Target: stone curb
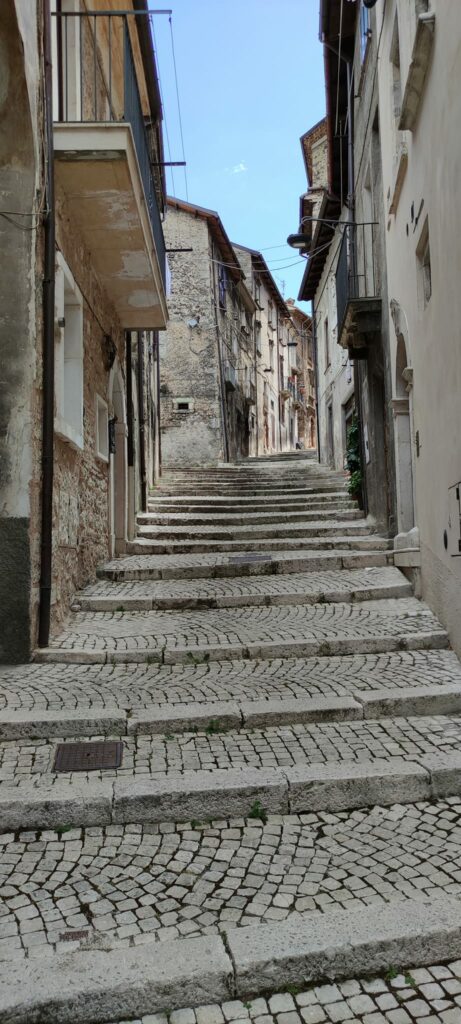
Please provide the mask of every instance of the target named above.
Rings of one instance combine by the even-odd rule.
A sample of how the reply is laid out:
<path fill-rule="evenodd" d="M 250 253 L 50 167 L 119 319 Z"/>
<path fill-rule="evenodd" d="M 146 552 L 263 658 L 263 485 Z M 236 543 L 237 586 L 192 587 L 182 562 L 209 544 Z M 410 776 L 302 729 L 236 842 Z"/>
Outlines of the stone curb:
<path fill-rule="evenodd" d="M 223 643 L 217 646 L 205 645 L 192 648 L 178 647 L 171 649 L 154 648 L 114 650 L 100 650 L 72 648 L 39 648 L 34 653 L 34 661 L 38 663 L 98 664 L 152 663 L 169 665 L 182 664 L 199 664 L 214 661 L 224 661 L 240 659 L 265 659 L 300 657 L 316 657 L 374 653 L 378 654 L 402 650 L 443 649 L 449 646 L 448 634 L 442 628 L 422 633 L 399 634 L 390 636 L 344 637 L 338 636 L 328 639 L 262 641 L 244 645 Z"/>
<path fill-rule="evenodd" d="M 223 540 L 160 540 L 141 539 L 126 542 L 126 553 L 133 555 L 150 555 L 209 554 L 243 552 L 260 552 L 262 545 L 271 552 L 304 550 L 311 551 L 345 549 L 352 551 L 393 551 L 390 542 L 373 534 L 356 536 L 332 534 L 324 537 L 271 538 Z"/>
<path fill-rule="evenodd" d="M 364 763 L 348 762 L 320 765 L 296 765 L 290 768 L 217 769 L 212 772 L 197 770 L 158 780 L 145 776 L 117 779 L 113 782 L 54 780 L 50 786 L 33 787 L 26 783 L 15 787 L 0 787 L 0 820 L 2 830 L 51 829 L 68 825 L 86 827 L 108 824 L 153 823 L 247 817 L 257 801 L 267 813 L 309 813 L 313 811 L 336 811 L 377 805 L 388 806 L 397 803 L 409 803 L 461 794 L 461 753 L 448 755 L 426 755 L 413 762 L 376 760 Z"/>
<path fill-rule="evenodd" d="M 221 701 L 198 703 L 152 704 L 144 708 L 135 708 L 127 712 L 119 708 L 50 711 L 46 710 L 28 711 L 17 710 L 0 712 L 0 741 L 31 738 L 63 738 L 110 735 L 118 737 L 199 731 L 214 732 L 255 728 L 276 727 L 281 725 L 421 716 L 461 714 L 461 685 L 453 684 L 448 686 L 410 687 L 399 690 L 371 691 L 358 691 L 343 697 L 296 697 L 285 699 L 274 698 L 238 701 Z"/>
<path fill-rule="evenodd" d="M 0 984 L 0 1018 L 3 1024 L 28 1024 L 39 1020 L 43 1024 L 90 1024 L 159 1012 L 171 1004 L 176 1008 L 220 1003 L 231 998 L 250 998 L 291 985 L 303 985 L 326 978 L 330 980 L 379 973 L 391 965 L 402 968 L 410 962 L 417 967 L 461 956 L 461 902 L 448 898 L 438 900 L 401 900 L 378 908 L 366 907 L 353 911 L 336 911 L 306 915 L 293 914 L 288 921 L 233 929 L 206 938 L 184 939 L 109 952 L 95 951 L 56 956 L 50 961 L 10 961 Z"/>

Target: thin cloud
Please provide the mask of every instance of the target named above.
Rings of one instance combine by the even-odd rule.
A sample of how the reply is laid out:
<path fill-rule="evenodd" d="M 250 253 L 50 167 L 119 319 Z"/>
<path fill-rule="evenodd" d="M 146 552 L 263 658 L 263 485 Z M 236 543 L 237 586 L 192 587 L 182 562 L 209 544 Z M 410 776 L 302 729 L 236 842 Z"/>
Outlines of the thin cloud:
<path fill-rule="evenodd" d="M 244 162 L 240 162 L 232 168 L 231 173 L 234 174 L 239 174 L 247 171 L 247 168 Z"/>

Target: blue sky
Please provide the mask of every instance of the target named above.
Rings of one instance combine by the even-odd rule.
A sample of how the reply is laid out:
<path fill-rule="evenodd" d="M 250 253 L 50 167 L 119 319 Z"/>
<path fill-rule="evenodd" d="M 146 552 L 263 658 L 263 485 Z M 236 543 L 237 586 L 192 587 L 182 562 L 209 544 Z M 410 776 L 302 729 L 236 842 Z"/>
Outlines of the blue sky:
<path fill-rule="evenodd" d="M 300 135 L 324 116 L 323 58 L 318 36 L 318 0 L 170 0 L 176 59 L 187 170 L 189 201 L 218 211 L 231 240 L 262 251 L 285 297 L 296 297 L 304 267 L 296 252 L 284 245 L 287 235 L 298 228 L 298 197 L 307 188 L 299 140 Z M 174 79 L 169 19 L 160 15 L 153 18 L 157 56 L 172 160 L 182 159 L 182 151 Z M 183 168 L 174 168 L 174 195 L 186 199 Z M 168 191 L 173 192 L 171 173 L 167 172 Z"/>

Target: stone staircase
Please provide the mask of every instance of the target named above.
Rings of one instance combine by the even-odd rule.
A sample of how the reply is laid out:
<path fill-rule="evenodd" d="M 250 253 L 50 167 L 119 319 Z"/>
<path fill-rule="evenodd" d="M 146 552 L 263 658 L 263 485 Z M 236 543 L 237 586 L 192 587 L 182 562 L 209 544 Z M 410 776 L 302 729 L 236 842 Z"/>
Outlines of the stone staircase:
<path fill-rule="evenodd" d="M 69 625 L 30 665 L 0 669 L 0 892 L 2 896 L 0 1011 L 1 1024 L 103 1024 L 142 1020 L 148 1024 L 222 1024 L 226 1021 L 287 1024 L 345 1021 L 383 1024 L 461 1020 L 456 962 L 461 956 L 461 669 L 442 627 L 392 563 L 391 541 L 377 535 L 348 496 L 345 479 L 301 452 L 283 458 L 253 459 L 237 465 L 166 474 L 138 521 L 138 534 L 126 554 L 101 568 L 97 581 L 76 596 Z M 81 742 L 83 757 L 93 741 L 124 744 L 121 766 L 56 772 L 56 746 Z M 432 996 L 424 992 L 437 978 L 434 965 L 453 986 Z M 415 993 L 399 969 L 419 969 L 422 990 Z M 397 1002 L 391 990 L 390 969 L 400 979 Z"/>

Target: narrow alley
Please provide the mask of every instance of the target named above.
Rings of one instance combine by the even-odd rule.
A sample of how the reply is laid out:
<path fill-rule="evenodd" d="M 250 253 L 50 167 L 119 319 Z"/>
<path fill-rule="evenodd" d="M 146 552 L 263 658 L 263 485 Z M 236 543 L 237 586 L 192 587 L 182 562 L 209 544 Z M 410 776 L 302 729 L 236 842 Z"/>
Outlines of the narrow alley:
<path fill-rule="evenodd" d="M 447 634 L 393 563 L 388 540 L 374 533 L 346 491 L 344 474 L 329 471 L 303 452 L 206 470 L 170 472 L 149 498 L 149 512 L 139 515 L 137 536 L 126 555 L 106 564 L 95 583 L 77 594 L 70 624 L 29 666 L 1 670 L 1 817 L 6 834 L 0 837 L 3 913 L 1 949 L 8 971 L 1 1020 L 167 1022 L 165 1007 L 196 1007 L 170 1014 L 171 1023 L 253 1019 L 259 1024 L 352 1020 L 372 1024 L 420 1019 L 458 1021 L 461 962 L 438 966 L 460 952 L 461 834 L 461 666 L 449 646 Z M 79 762 L 73 744 L 104 741 L 104 752 L 84 745 Z M 62 775 L 55 761 L 61 743 L 69 761 Z M 309 985 L 347 975 L 355 981 Z M 414 960 L 429 967 L 407 972 Z"/>

